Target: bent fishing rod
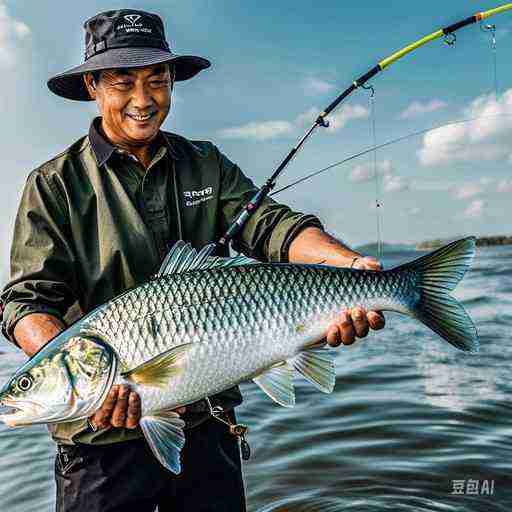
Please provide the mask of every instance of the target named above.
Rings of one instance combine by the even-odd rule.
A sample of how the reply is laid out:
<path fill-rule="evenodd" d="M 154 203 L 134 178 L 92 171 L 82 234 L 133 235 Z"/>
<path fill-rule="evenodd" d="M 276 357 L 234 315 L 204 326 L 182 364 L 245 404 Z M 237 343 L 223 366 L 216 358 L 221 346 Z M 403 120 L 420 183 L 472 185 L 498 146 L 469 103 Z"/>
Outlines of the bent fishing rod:
<path fill-rule="evenodd" d="M 454 45 L 456 41 L 456 32 L 465 27 L 476 23 L 498 14 L 512 10 L 512 3 L 508 3 L 492 9 L 478 13 L 425 36 L 395 52 L 382 60 L 376 65 L 358 78 L 321 112 L 314 123 L 283 160 L 261 188 L 253 196 L 217 243 L 221 246 L 229 246 L 230 242 L 241 232 L 250 218 L 276 185 L 276 181 L 316 129 L 320 127 L 328 128 L 329 124 L 327 116 L 358 88 L 363 87 L 372 78 L 408 54 L 429 43 L 443 37 L 448 45 Z"/>

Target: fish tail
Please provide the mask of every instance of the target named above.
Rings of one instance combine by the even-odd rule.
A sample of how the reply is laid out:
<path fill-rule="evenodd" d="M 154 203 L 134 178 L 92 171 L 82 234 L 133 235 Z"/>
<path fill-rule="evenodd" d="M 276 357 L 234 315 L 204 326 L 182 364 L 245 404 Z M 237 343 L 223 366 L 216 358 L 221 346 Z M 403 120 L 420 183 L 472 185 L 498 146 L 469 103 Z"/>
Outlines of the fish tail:
<path fill-rule="evenodd" d="M 469 237 L 451 243 L 396 269 L 411 274 L 415 289 L 415 298 L 410 314 L 438 334 L 449 343 L 461 350 L 468 352 L 477 352 L 479 348 L 479 342 L 476 328 L 473 322 L 461 304 L 449 294 L 461 280 L 468 269 L 475 254 L 476 237 Z"/>

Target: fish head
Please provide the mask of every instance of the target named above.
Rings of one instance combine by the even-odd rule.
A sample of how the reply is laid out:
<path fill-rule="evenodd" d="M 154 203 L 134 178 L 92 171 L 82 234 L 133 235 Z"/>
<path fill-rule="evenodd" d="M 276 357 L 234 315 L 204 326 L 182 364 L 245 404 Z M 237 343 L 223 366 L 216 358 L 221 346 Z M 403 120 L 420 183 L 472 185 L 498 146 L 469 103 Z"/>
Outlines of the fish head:
<path fill-rule="evenodd" d="M 0 416 L 0 420 L 11 427 L 17 427 L 36 424 L 72 421 L 90 416 L 99 408 L 111 387 L 117 372 L 117 359 L 112 347 L 101 340 L 92 336 L 77 335 L 53 347 L 47 345 L 22 366 L 15 373 L 0 391 L 0 404 L 16 410 Z"/>

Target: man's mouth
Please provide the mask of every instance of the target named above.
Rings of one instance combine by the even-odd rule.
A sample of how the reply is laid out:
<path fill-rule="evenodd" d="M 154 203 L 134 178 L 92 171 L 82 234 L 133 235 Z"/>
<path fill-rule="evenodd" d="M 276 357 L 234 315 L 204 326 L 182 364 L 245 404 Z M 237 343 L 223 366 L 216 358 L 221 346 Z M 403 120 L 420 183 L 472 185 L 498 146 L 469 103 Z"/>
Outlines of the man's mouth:
<path fill-rule="evenodd" d="M 144 122 L 149 120 L 155 116 L 157 112 L 151 112 L 144 114 L 140 114 L 131 112 L 126 114 L 127 116 L 136 121 L 140 122 Z"/>

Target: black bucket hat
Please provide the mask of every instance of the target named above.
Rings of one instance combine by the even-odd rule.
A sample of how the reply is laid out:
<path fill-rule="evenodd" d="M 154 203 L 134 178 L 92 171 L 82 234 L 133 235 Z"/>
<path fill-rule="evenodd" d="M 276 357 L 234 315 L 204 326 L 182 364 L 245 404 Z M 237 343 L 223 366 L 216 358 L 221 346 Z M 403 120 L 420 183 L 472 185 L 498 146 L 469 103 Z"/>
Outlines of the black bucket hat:
<path fill-rule="evenodd" d="M 84 23 L 85 35 L 85 59 L 84 63 L 49 79 L 47 85 L 52 92 L 67 99 L 86 101 L 92 100 L 85 86 L 82 75 L 87 72 L 116 68 L 140 67 L 169 62 L 174 68 L 176 81 L 187 80 L 210 66 L 210 62 L 202 57 L 185 55 L 176 55 L 170 49 L 165 37 L 163 22 L 158 15 L 133 9 L 103 11 Z"/>

